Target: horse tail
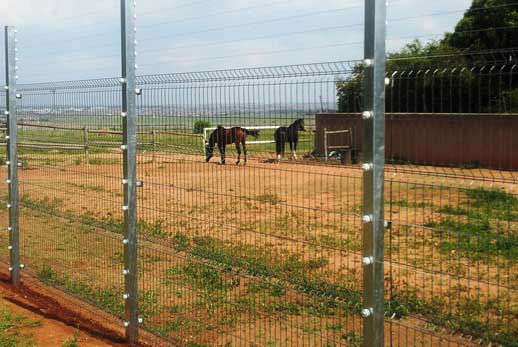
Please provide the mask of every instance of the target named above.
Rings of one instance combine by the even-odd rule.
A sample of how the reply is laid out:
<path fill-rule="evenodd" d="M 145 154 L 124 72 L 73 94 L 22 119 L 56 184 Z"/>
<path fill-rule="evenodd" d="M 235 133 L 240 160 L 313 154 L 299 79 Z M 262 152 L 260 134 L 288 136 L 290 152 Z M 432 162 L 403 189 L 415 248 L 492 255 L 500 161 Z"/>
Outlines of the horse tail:
<path fill-rule="evenodd" d="M 244 128 L 242 129 L 245 131 L 246 135 L 249 135 L 255 137 L 253 138 L 257 138 L 259 135 L 260 130 L 251 130 Z"/>

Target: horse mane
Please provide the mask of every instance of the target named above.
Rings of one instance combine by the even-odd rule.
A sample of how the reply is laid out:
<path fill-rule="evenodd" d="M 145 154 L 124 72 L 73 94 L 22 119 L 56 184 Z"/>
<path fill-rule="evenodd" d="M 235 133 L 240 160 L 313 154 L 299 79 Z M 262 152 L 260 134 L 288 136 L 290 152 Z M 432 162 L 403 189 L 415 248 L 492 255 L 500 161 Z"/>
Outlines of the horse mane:
<path fill-rule="evenodd" d="M 290 128 L 291 126 L 291 128 L 295 127 L 299 128 L 304 126 L 304 119 L 300 118 L 296 120 L 291 124 Z"/>

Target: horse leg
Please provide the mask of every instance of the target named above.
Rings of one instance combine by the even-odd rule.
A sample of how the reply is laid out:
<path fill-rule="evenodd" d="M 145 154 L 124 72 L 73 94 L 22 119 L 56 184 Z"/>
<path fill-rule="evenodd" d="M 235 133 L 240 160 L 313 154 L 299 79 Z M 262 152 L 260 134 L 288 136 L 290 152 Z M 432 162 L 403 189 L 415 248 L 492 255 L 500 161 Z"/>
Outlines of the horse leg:
<path fill-rule="evenodd" d="M 243 146 L 244 158 L 245 166 L 247 162 L 247 153 L 246 144 L 245 140 L 243 140 L 242 145 Z"/>
<path fill-rule="evenodd" d="M 296 154 L 297 149 L 298 139 L 295 139 L 294 142 L 294 147 L 293 151 L 294 159 L 297 160 L 297 152 Z"/>
<path fill-rule="evenodd" d="M 281 142 L 282 142 L 280 133 L 277 130 L 274 135 L 275 139 L 276 151 L 277 157 L 277 161 L 280 161 L 281 155 Z"/>
<path fill-rule="evenodd" d="M 219 147 L 221 159 L 221 164 L 224 165 L 225 163 L 225 154 L 226 146 L 224 145 L 220 145 Z"/>
<path fill-rule="evenodd" d="M 285 152 L 286 140 L 285 138 L 281 138 L 280 143 L 280 153 L 278 155 L 278 159 L 277 157 L 279 164 L 283 155 L 284 157 Z"/>
<path fill-rule="evenodd" d="M 238 141 L 236 141 L 236 148 L 238 155 L 238 157 L 236 165 L 239 165 L 240 161 L 241 153 L 241 149 L 240 145 Z"/>
<path fill-rule="evenodd" d="M 289 145 L 291 154 L 292 154 L 291 158 L 293 159 L 295 154 L 295 151 L 293 149 L 293 145 L 292 141 L 289 141 Z M 296 157 L 295 158 L 296 160 Z"/>

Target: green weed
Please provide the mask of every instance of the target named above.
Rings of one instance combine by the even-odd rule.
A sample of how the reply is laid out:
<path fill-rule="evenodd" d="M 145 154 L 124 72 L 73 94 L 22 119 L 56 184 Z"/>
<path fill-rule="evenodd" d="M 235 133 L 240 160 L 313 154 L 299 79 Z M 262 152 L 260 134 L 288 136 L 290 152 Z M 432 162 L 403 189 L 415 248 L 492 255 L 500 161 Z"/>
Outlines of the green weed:
<path fill-rule="evenodd" d="M 159 239 L 165 239 L 169 236 L 169 232 L 165 231 L 165 220 L 159 220 L 152 222 L 146 222 L 144 219 L 138 222 L 137 227 L 138 231 L 141 236 L 149 237 Z"/>
<path fill-rule="evenodd" d="M 345 333 L 343 333 L 341 338 L 345 341 L 347 347 L 360 347 L 362 343 L 362 338 L 360 335 L 353 331 Z"/>
<path fill-rule="evenodd" d="M 518 235 L 506 233 L 502 231 L 496 230 L 490 226 L 489 222 L 482 220 L 476 220 L 469 222 L 461 222 L 450 219 L 446 219 L 439 222 L 430 222 L 424 225 L 437 230 L 435 231 L 441 235 L 439 246 L 441 252 L 447 253 L 455 250 L 470 259 L 475 260 L 487 259 L 488 256 L 501 256 L 513 262 L 518 261 Z"/>
<path fill-rule="evenodd" d="M 189 247 L 190 243 L 189 238 L 185 235 L 179 232 L 177 232 L 173 238 L 172 242 L 173 246 L 173 248 L 177 250 L 178 251 L 184 251 Z"/>
<path fill-rule="evenodd" d="M 120 163 L 120 160 L 116 159 L 98 158 L 91 158 L 88 163 L 91 165 L 115 165 Z"/>
<path fill-rule="evenodd" d="M 396 206 L 406 208 L 423 208 L 427 207 L 432 206 L 430 203 L 413 201 L 410 202 L 406 200 L 397 200 L 393 201 L 387 200 L 387 203 L 393 205 L 391 206 Z"/>
<path fill-rule="evenodd" d="M 6 308 L 0 306 L 0 346 L 5 347 L 35 347 L 36 345 L 31 334 L 21 333 L 20 330 L 39 326 L 41 323 L 37 321 L 33 321 L 24 316 L 15 314 L 11 312 Z"/>
<path fill-rule="evenodd" d="M 334 331 L 339 331 L 344 328 L 344 324 L 340 323 L 326 323 L 326 329 Z"/>
<path fill-rule="evenodd" d="M 277 195 L 273 194 L 265 194 L 257 196 L 254 198 L 256 201 L 269 203 L 275 205 L 279 204 L 283 202 Z"/>
<path fill-rule="evenodd" d="M 79 347 L 79 339 L 80 333 L 81 332 L 77 331 L 73 334 L 75 335 L 71 338 L 70 338 L 62 343 L 62 347 Z"/>
<path fill-rule="evenodd" d="M 88 284 L 72 279 L 66 275 L 58 274 L 53 268 L 46 266 L 41 269 L 37 272 L 37 276 L 43 283 L 54 286 L 58 286 L 71 294 L 88 300 L 94 303 L 100 307 L 110 312 L 120 316 L 124 314 L 124 303 L 121 296 L 120 290 L 115 288 L 107 288 L 93 287 Z M 152 290 L 148 291 L 141 291 L 139 294 L 139 304 L 141 316 L 147 318 L 154 316 L 159 313 L 158 298 L 158 293 Z"/>

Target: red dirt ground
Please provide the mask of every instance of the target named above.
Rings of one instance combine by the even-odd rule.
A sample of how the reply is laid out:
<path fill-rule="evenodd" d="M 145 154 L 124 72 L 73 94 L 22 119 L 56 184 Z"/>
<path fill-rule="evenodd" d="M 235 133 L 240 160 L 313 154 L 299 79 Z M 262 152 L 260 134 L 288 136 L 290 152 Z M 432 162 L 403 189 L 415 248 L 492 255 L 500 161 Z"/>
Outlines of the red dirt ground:
<path fill-rule="evenodd" d="M 19 332 L 30 334 L 39 347 L 50 347 L 61 346 L 63 342 L 68 340 L 73 337 L 78 329 L 37 312 L 40 310 L 26 302 L 25 298 L 18 294 L 6 288 L 2 285 L 0 288 L 0 297 L 4 300 L 3 303 L 9 312 L 26 317 L 32 321 L 40 323 L 37 327 L 24 328 Z M 82 347 L 103 347 L 116 346 L 113 344 L 94 337 L 80 330 L 78 341 Z"/>
<path fill-rule="evenodd" d="M 41 322 L 40 326 L 28 328 L 28 330 L 21 332 L 31 334 L 39 347 L 54 347 L 61 346 L 63 342 L 73 337 L 76 331 L 80 330 L 79 342 L 81 347 L 116 347 L 129 346 L 123 340 L 123 331 L 114 318 L 92 307 L 87 308 L 85 304 L 55 289 L 41 286 L 35 281 L 26 278 L 19 287 L 12 287 L 8 281 L 7 274 L 0 272 L 0 296 L 4 301 L 11 312 L 22 315 L 33 321 Z M 137 347 L 146 347 L 150 345 L 143 342 Z M 142 340 L 146 340 L 145 335 Z"/>

